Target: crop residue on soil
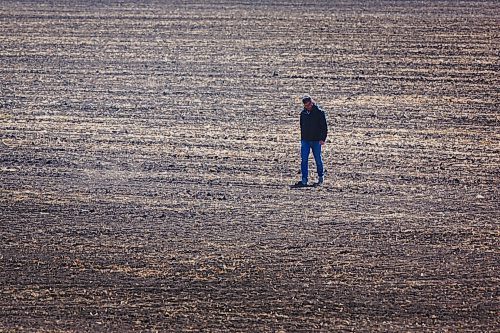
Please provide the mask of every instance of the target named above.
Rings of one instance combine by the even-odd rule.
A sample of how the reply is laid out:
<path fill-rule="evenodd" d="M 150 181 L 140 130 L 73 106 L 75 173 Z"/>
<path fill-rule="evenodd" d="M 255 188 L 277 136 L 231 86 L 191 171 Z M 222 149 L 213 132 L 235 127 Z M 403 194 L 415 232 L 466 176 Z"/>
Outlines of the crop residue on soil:
<path fill-rule="evenodd" d="M 0 331 L 367 331 L 438 331 L 493 332 L 499 329 L 499 192 L 500 139 L 498 106 L 500 5 L 494 1 L 388 1 L 250 2 L 134 2 L 5 1 L 0 6 Z M 291 189 L 289 185 L 300 179 L 298 117 L 304 92 L 316 98 L 327 113 L 331 133 L 324 149 L 327 182 L 320 188 Z M 311 159 L 311 181 L 316 177 Z"/>

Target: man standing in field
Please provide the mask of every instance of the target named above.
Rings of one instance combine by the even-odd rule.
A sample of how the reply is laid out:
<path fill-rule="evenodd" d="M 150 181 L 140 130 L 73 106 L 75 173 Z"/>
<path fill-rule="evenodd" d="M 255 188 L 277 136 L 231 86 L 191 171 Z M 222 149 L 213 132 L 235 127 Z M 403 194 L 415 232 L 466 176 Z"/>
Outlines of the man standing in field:
<path fill-rule="evenodd" d="M 309 95 L 305 95 L 302 99 L 304 107 L 300 115 L 301 143 L 301 169 L 302 179 L 294 185 L 297 187 L 303 187 L 307 186 L 308 180 L 308 162 L 310 150 L 312 150 L 317 169 L 318 182 L 313 185 L 321 185 L 324 181 L 324 171 L 321 150 L 322 146 L 325 144 L 327 136 L 327 124 L 325 112 L 319 108 L 313 99 Z"/>

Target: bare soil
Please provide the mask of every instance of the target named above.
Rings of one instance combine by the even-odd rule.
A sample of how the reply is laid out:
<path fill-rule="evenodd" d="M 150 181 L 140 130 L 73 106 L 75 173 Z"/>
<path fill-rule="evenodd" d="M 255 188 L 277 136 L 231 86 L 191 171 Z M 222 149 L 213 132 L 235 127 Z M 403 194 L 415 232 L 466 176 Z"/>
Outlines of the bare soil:
<path fill-rule="evenodd" d="M 0 332 L 176 331 L 321 332 L 341 331 L 386 332 L 499 332 L 500 140 L 499 90 L 500 6 L 497 1 L 146 1 L 3 1 L 0 11 Z M 327 113 L 330 131 L 324 154 L 327 176 L 324 186 L 293 189 L 288 186 L 300 178 L 298 117 L 304 92 L 312 95 Z M 311 158 L 311 182 L 317 178 Z"/>

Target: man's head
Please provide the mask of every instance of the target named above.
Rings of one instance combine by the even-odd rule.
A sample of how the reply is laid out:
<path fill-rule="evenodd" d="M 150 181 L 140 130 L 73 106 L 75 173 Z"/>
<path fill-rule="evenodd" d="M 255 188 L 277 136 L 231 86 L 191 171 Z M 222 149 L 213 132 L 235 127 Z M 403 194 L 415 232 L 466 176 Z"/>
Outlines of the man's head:
<path fill-rule="evenodd" d="M 314 103 L 310 95 L 305 95 L 302 97 L 302 101 L 306 110 L 311 111 L 314 105 Z"/>

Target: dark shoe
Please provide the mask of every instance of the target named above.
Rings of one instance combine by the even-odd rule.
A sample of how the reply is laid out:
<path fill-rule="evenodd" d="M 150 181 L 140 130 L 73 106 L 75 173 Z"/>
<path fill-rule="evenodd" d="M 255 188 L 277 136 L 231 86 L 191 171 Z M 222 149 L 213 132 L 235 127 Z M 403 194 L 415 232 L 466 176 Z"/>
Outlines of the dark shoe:
<path fill-rule="evenodd" d="M 324 180 L 324 178 L 322 177 L 320 178 L 319 178 L 318 182 L 313 185 L 315 187 L 321 186 L 323 184 Z"/>
<path fill-rule="evenodd" d="M 294 188 L 296 188 L 307 187 L 307 184 L 305 184 L 301 181 L 299 181 L 291 186 Z"/>

